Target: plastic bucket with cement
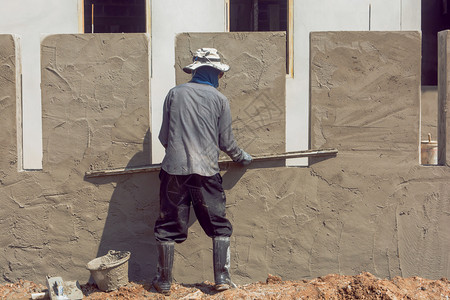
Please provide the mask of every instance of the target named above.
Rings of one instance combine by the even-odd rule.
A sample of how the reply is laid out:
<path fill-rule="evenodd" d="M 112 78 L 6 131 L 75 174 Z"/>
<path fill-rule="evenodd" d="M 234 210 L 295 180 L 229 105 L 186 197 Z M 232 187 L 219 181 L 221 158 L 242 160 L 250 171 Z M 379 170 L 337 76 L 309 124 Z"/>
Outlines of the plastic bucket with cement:
<path fill-rule="evenodd" d="M 437 141 L 433 141 L 431 140 L 431 136 L 432 135 L 428 134 L 428 140 L 425 140 L 421 142 L 421 164 L 424 165 L 437 165 L 437 161 L 438 145 Z"/>
<path fill-rule="evenodd" d="M 128 284 L 128 261 L 130 257 L 130 251 L 120 251 L 110 250 L 107 254 L 101 257 L 96 258 L 92 260 L 87 264 L 87 268 L 90 272 L 95 282 L 100 290 L 107 292 L 115 290 L 122 286 Z"/>

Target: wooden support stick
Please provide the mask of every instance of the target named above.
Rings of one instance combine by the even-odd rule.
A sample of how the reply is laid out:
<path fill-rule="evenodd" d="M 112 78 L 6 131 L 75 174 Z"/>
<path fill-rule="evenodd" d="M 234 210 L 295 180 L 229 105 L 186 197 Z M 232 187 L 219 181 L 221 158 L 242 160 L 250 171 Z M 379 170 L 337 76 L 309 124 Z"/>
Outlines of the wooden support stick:
<path fill-rule="evenodd" d="M 338 149 L 320 149 L 316 150 L 309 150 L 289 152 L 282 153 L 276 154 L 271 154 L 253 155 L 253 161 L 257 162 L 275 160 L 281 160 L 304 157 L 313 157 L 334 156 L 338 153 Z M 116 169 L 100 170 L 88 171 L 85 173 L 85 177 L 88 178 L 104 176 L 108 176 L 147 172 L 159 171 L 161 167 L 160 163 L 154 165 L 150 165 L 139 167 L 120 168 Z M 234 162 L 230 159 L 225 159 L 223 160 L 219 160 L 219 166 Z"/>
<path fill-rule="evenodd" d="M 94 5 L 92 2 L 91 13 L 91 33 L 94 33 Z"/>

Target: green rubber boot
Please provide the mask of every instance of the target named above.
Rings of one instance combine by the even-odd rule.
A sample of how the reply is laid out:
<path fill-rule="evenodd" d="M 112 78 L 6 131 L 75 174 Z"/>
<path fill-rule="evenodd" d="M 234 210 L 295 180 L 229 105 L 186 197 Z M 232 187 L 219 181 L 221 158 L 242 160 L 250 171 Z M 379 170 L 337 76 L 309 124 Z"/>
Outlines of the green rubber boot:
<path fill-rule="evenodd" d="M 172 271 L 174 255 L 174 242 L 158 242 L 157 249 L 158 247 L 158 262 L 157 271 L 158 273 L 156 277 L 153 281 L 153 285 L 156 290 L 160 293 L 166 295 L 170 295 L 170 290 L 172 282 Z"/>
<path fill-rule="evenodd" d="M 223 291 L 232 288 L 236 287 L 234 283 L 231 280 L 229 272 L 230 266 L 230 237 L 214 237 L 213 240 L 213 253 L 214 271 L 215 289 L 218 291 Z"/>

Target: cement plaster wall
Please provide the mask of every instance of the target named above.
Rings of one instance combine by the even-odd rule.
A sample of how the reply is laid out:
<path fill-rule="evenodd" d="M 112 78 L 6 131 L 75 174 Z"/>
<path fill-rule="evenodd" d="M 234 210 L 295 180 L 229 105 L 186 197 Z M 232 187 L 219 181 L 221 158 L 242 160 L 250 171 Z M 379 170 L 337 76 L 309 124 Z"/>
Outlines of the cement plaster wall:
<path fill-rule="evenodd" d="M 438 164 L 443 165 L 450 166 L 450 115 L 448 111 L 450 104 L 449 98 L 450 96 L 450 75 L 449 77 L 450 63 L 449 55 L 450 49 L 450 30 L 438 32 L 438 147 L 439 145 L 438 153 Z"/>
<path fill-rule="evenodd" d="M 311 148 L 337 147 L 340 151 L 336 158 L 312 160 L 310 168 L 264 168 L 254 165 L 247 169 L 235 168 L 227 170 L 223 175 L 229 205 L 228 214 L 234 225 L 232 249 L 232 274 L 239 283 L 264 279 L 267 273 L 277 274 L 286 279 L 315 277 L 329 273 L 356 274 L 362 271 L 369 271 L 381 277 L 408 276 L 420 275 L 431 279 L 449 275 L 450 218 L 448 181 L 450 173 L 447 167 L 424 167 L 419 165 L 420 63 L 420 32 L 336 32 L 332 33 L 312 33 L 311 41 Z M 176 247 L 182 254 L 176 258 L 175 273 L 178 280 L 190 283 L 197 266 L 211 278 L 210 263 L 210 250 L 206 251 L 200 243 L 209 243 L 196 222 L 191 228 L 191 239 Z"/>
<path fill-rule="evenodd" d="M 0 33 L 16 34 L 20 37 L 21 47 L 21 57 L 23 68 L 23 107 L 24 155 L 23 160 L 24 168 L 29 169 L 42 169 L 42 138 L 41 115 L 40 80 L 40 62 L 39 58 L 40 54 L 39 48 L 42 35 L 47 34 L 78 33 L 78 7 L 82 0 L 67 0 L 63 1 L 55 0 L 16 0 L 14 1 L 2 1 L 0 13 Z"/>
<path fill-rule="evenodd" d="M 0 105 L 2 120 L 2 129 L 0 133 L 0 153 L 2 153 L 0 160 L 0 165 L 1 175 L 0 180 L 1 184 L 8 184 L 15 180 L 10 181 L 10 175 L 14 176 L 18 170 L 18 150 L 16 145 L 17 141 L 17 134 L 16 111 L 17 113 L 16 101 L 17 93 L 20 93 L 16 85 L 17 80 L 16 76 L 20 73 L 20 65 L 18 65 L 16 60 L 17 56 L 16 42 L 13 35 L 2 34 L 0 37 Z M 1 189 L 3 200 L 7 194 L 2 193 L 6 190 Z M 3 217 L 7 216 L 7 212 L 2 210 Z"/>
<path fill-rule="evenodd" d="M 285 77 L 285 54 L 286 34 L 281 32 L 242 32 L 240 33 L 189 33 L 179 34 L 176 39 L 175 60 L 176 83 L 180 84 L 191 80 L 191 75 L 183 72 L 182 68 L 192 62 L 192 55 L 198 48 L 209 47 L 218 49 L 225 63 L 230 66 L 230 71 L 226 72 L 220 81 L 219 90 L 229 98 L 233 119 L 233 128 L 238 144 L 251 154 L 274 153 L 285 153 Z"/>
<path fill-rule="evenodd" d="M 331 210 L 337 208 L 330 223 L 338 230 L 336 234 L 335 262 L 344 273 L 361 268 L 386 276 L 410 276 L 417 275 L 434 278 L 450 274 L 448 249 L 450 240 L 449 190 L 447 184 L 450 174 L 447 167 L 421 167 L 418 162 L 420 96 L 420 34 L 416 32 L 338 32 L 333 33 L 314 33 L 311 37 L 311 79 L 311 109 L 312 148 L 336 146 L 340 151 L 337 159 L 321 162 L 313 165 L 311 169 L 321 180 L 318 190 L 319 196 Z M 359 267 L 345 265 L 351 260 L 359 261 Z M 352 253 L 350 259 L 347 250 Z"/>
<path fill-rule="evenodd" d="M 119 166 L 136 166 L 150 163 L 149 100 L 150 91 L 149 80 L 149 36 L 144 34 L 84 34 L 78 35 L 54 35 L 45 39 L 41 44 L 42 58 L 44 153 L 43 167 L 45 172 L 51 175 L 52 191 L 45 197 L 49 205 L 61 207 L 61 212 L 48 220 L 53 220 L 55 229 L 62 232 L 61 236 L 55 238 L 61 248 L 54 251 L 71 259 L 73 268 L 68 268 L 68 274 L 87 280 L 89 273 L 83 266 L 92 258 L 103 255 L 110 249 L 131 251 L 133 255 L 130 261 L 131 278 L 145 277 L 140 270 L 142 261 L 145 265 L 151 241 L 147 236 L 152 232 L 151 216 L 154 212 L 147 197 L 156 193 L 157 189 L 150 175 L 127 176 L 94 180 L 84 180 L 84 171 L 91 169 L 101 169 Z M 65 269 L 63 260 L 60 268 Z"/>
<path fill-rule="evenodd" d="M 286 121 L 287 133 L 286 147 L 288 151 L 293 151 L 308 148 L 309 134 L 309 84 L 310 80 L 309 75 L 310 50 L 309 39 L 310 32 L 319 31 L 361 31 L 370 30 L 374 31 L 411 30 L 421 30 L 421 0 L 415 0 L 323 0 L 319 1 L 313 0 L 294 0 L 293 5 L 293 38 L 294 72 L 293 77 L 289 76 L 286 81 L 287 104 Z M 288 165 L 307 165 L 307 160 L 303 159 L 288 160 Z"/>
<path fill-rule="evenodd" d="M 14 80 L 12 71 L 2 72 L 1 78 L 7 78 L 7 88 L 3 89 L 2 125 L 10 130 L 2 130 L 2 172 L 5 176 L 1 186 L 2 220 L 3 232 L 0 244 L 4 250 L 0 258 L 2 269 L 2 281 L 13 281 L 24 278 L 44 283 L 46 274 L 58 274 L 67 279 L 89 280 L 89 272 L 84 268 L 87 262 L 110 249 L 130 249 L 134 254 L 129 264 L 134 276 L 141 277 L 139 261 L 144 261 L 149 249 L 150 239 L 138 238 L 151 233 L 153 226 L 150 222 L 153 210 L 144 208 L 151 204 L 146 197 L 157 194 L 156 178 L 151 180 L 152 174 L 84 181 L 84 173 L 89 169 L 115 166 L 148 164 L 150 160 L 149 139 L 149 38 L 143 34 L 116 34 L 88 35 L 56 35 L 47 37 L 41 44 L 44 145 L 44 170 L 40 172 L 18 172 L 14 165 L 17 158 L 16 154 Z M 2 50 L 2 65 L 13 70 Z M 15 50 L 2 39 L 1 49 Z"/>
<path fill-rule="evenodd" d="M 430 278 L 449 277 L 450 211 L 448 183 L 450 176 L 449 167 L 423 167 L 419 165 L 420 57 L 420 34 L 415 32 L 335 32 L 311 34 L 311 148 L 334 147 L 339 149 L 338 157 L 312 161 L 309 168 L 290 168 L 256 163 L 247 168 L 233 166 L 222 173 L 228 201 L 228 215 L 234 226 L 231 251 L 231 272 L 237 284 L 265 279 L 269 272 L 287 279 L 309 278 L 330 273 L 354 274 L 365 271 L 384 277 L 421 275 Z M 47 274 L 56 274 L 68 280 L 88 281 L 89 275 L 84 264 L 110 249 L 131 250 L 130 275 L 131 280 L 148 280 L 154 275 L 156 259 L 153 225 L 158 213 L 158 176 L 154 173 L 115 176 L 87 180 L 83 177 L 85 170 L 143 164 L 150 162 L 148 99 L 149 95 L 148 38 L 144 35 L 57 35 L 46 38 L 42 44 L 44 155 L 44 172 L 18 173 L 13 163 L 16 153 L 15 131 L 2 131 L 2 160 L 2 183 L 0 190 L 2 208 L 0 245 L 4 250 L 0 256 L 3 281 L 15 281 L 18 277 L 43 283 Z M 177 282 L 190 283 L 212 280 L 212 244 L 192 217 L 188 241 L 176 246 L 174 275 Z M 14 77 L 11 73 L 2 84 L 2 128 L 15 124 Z M 9 37 L 0 37 L 1 61 L 13 68 L 6 58 L 14 53 Z M 252 50 L 253 40 L 245 39 L 241 47 Z"/>
<path fill-rule="evenodd" d="M 420 0 L 324 0 L 320 1 L 310 0 L 295 0 L 293 4 L 294 27 L 292 31 L 293 35 L 294 75 L 287 78 L 286 146 L 288 150 L 308 149 L 308 105 L 309 73 L 308 69 L 309 59 L 309 32 L 321 30 L 368 30 L 371 23 L 371 30 L 420 30 Z M 75 33 L 83 31 L 82 0 L 16 0 L 2 2 L 0 13 L 0 33 L 15 33 L 21 35 L 23 52 L 24 78 L 24 167 L 28 169 L 40 169 L 42 165 L 42 141 L 40 115 L 41 111 L 39 94 L 40 94 L 39 42 L 42 34 Z M 147 17 L 153 43 L 153 63 L 152 94 L 155 116 L 152 120 L 153 127 L 159 128 L 161 121 L 159 117 L 164 96 L 175 81 L 173 70 L 173 52 L 166 49 L 172 49 L 176 33 L 185 32 L 210 32 L 227 31 L 227 0 L 147 0 L 148 6 Z M 164 152 L 163 147 L 152 147 L 152 155 L 155 163 L 160 162 Z M 304 158 L 289 161 L 291 165 L 308 164 Z M 50 6 L 53 13 L 47 14 Z M 186 23 L 186 14 L 191 18 Z"/>

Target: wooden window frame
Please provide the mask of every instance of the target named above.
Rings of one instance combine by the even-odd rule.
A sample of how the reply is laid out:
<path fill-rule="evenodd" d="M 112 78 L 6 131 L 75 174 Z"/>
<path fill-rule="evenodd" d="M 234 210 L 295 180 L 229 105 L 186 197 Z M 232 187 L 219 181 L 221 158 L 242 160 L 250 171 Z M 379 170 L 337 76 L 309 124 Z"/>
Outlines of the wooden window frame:
<path fill-rule="evenodd" d="M 78 32 L 81 33 L 85 33 L 84 18 L 84 4 L 85 0 L 78 0 Z M 151 5 L 151 0 L 145 0 L 146 17 L 146 33 L 150 33 L 151 31 L 151 15 L 150 11 Z"/>

